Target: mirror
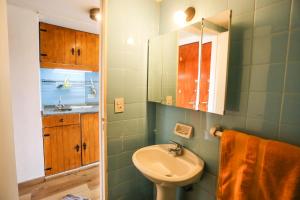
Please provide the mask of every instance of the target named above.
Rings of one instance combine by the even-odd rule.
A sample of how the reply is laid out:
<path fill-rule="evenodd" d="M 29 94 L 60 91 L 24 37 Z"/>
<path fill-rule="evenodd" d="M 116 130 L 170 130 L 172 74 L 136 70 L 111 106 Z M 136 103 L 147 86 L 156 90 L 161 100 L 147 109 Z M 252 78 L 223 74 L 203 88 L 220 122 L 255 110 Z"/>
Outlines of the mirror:
<path fill-rule="evenodd" d="M 231 11 L 225 11 L 213 17 L 200 20 L 202 21 L 190 25 L 173 32 L 172 32 L 149 39 L 148 75 L 148 101 L 183 108 L 197 110 L 219 114 L 224 114 L 225 99 L 226 95 L 227 75 L 230 25 Z"/>

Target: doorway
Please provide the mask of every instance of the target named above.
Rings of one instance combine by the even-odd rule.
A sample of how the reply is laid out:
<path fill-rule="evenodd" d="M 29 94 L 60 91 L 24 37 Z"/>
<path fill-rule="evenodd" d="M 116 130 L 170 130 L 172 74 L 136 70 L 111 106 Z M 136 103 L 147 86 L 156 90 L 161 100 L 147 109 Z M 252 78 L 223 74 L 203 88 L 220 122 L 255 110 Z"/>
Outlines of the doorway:
<path fill-rule="evenodd" d="M 8 26 L 12 93 L 14 135 L 17 175 L 20 199 L 61 199 L 68 195 L 87 197 L 91 199 L 100 199 L 100 190 L 104 190 L 100 184 L 100 169 L 104 164 L 104 158 L 100 157 L 102 147 L 100 118 L 102 114 L 102 90 L 102 83 L 101 68 L 95 69 L 94 59 L 87 55 L 95 54 L 100 61 L 99 45 L 93 36 L 101 33 L 93 30 L 92 25 L 99 26 L 99 22 L 91 22 L 90 27 L 76 22 L 76 18 L 71 14 L 67 20 L 53 11 L 58 7 L 57 12 L 64 6 L 68 12 L 73 13 L 70 9 L 80 8 L 79 13 L 89 15 L 83 7 L 94 6 L 99 7 L 100 2 L 96 1 L 95 5 L 80 5 L 76 4 L 73 8 L 64 1 L 51 1 L 48 6 L 40 4 L 36 1 L 32 1 L 30 5 L 23 6 L 17 3 L 11 4 L 8 0 Z M 44 10 L 42 6 L 47 7 L 47 14 Z M 44 33 L 48 38 L 44 41 Z M 35 11 L 39 9 L 39 15 Z M 58 45 L 56 41 L 61 41 Z M 75 59 L 70 59 L 73 55 Z"/>

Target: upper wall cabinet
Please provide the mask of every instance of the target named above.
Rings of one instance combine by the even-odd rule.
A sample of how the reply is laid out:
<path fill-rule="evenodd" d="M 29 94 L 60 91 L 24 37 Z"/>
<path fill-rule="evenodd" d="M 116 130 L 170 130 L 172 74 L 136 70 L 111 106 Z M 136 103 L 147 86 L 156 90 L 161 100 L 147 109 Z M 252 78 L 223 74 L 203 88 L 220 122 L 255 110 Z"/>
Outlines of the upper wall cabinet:
<path fill-rule="evenodd" d="M 73 69 L 80 70 L 99 71 L 99 35 L 78 31 L 57 26 L 44 23 L 40 23 L 40 57 L 41 67 L 50 68 L 54 68 Z"/>
<path fill-rule="evenodd" d="M 148 101 L 189 109 L 197 110 L 219 114 L 224 114 L 225 101 L 226 95 L 227 75 L 230 25 L 231 17 L 231 11 L 228 10 L 210 18 L 202 19 L 199 23 L 192 24 L 173 32 L 158 36 L 149 40 L 148 79 Z"/>

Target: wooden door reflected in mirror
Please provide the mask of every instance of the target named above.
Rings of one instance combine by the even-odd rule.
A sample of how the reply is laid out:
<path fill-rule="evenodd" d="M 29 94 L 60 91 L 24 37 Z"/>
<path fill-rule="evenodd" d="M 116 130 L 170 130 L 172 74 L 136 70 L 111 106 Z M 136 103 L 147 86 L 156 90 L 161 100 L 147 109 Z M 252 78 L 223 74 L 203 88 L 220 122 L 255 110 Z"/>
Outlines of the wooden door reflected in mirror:
<path fill-rule="evenodd" d="M 203 111 L 207 111 L 208 109 L 209 92 L 210 76 L 211 56 L 212 42 L 208 42 L 203 44 L 202 45 L 202 55 L 201 59 L 200 84 L 200 97 L 199 102 L 200 110 Z"/>
<path fill-rule="evenodd" d="M 199 54 L 199 42 L 195 42 L 193 43 L 187 44 L 179 46 L 179 50 L 178 71 L 177 83 L 176 106 L 179 107 L 187 108 L 191 109 L 195 109 L 197 93 L 198 68 Z"/>

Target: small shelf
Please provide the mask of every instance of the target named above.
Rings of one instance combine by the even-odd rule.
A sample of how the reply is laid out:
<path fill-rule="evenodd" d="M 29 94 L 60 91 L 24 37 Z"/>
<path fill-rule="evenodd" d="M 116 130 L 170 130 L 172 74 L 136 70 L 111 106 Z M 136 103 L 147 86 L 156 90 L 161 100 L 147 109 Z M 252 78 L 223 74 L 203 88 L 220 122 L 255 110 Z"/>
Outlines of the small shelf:
<path fill-rule="evenodd" d="M 69 88 L 65 88 L 63 87 L 64 83 L 64 80 L 48 80 L 42 79 L 41 81 L 42 85 L 53 85 L 53 86 L 58 88 L 59 89 L 69 89 Z M 69 81 L 70 86 L 71 84 L 70 88 L 78 87 L 92 87 L 91 81 Z M 93 81 L 94 85 L 98 85 L 99 81 Z M 61 87 L 58 86 L 63 86 Z"/>

